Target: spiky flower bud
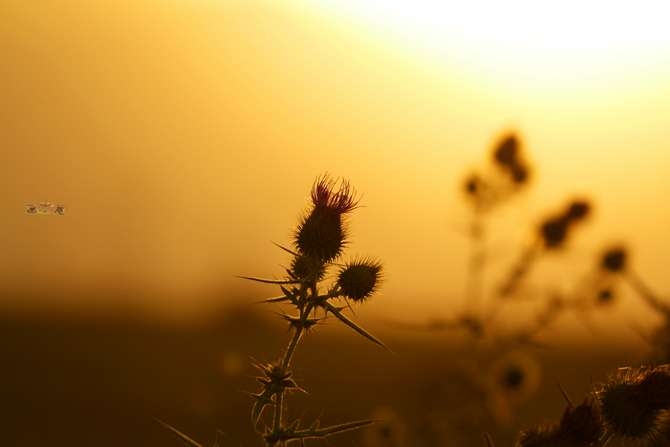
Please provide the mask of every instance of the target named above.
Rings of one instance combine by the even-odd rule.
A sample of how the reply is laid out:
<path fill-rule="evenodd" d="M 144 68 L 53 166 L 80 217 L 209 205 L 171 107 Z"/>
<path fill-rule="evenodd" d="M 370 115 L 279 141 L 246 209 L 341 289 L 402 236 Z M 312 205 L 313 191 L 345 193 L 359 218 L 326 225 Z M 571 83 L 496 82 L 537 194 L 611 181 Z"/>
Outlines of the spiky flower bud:
<path fill-rule="evenodd" d="M 568 232 L 569 225 L 569 221 L 562 217 L 552 218 L 546 220 L 540 227 L 540 235 L 544 243 L 545 247 L 551 249 L 560 247 L 565 240 Z"/>
<path fill-rule="evenodd" d="M 313 256 L 302 254 L 298 254 L 292 261 L 290 270 L 291 276 L 303 282 L 310 283 L 317 282 L 323 279 L 326 271 L 325 264 L 319 259 Z"/>
<path fill-rule="evenodd" d="M 502 167 L 508 168 L 517 165 L 520 145 L 520 141 L 516 135 L 512 133 L 505 136 L 499 141 L 493 153 L 494 161 Z"/>
<path fill-rule="evenodd" d="M 665 422 L 663 416 L 664 411 L 670 409 L 670 375 L 667 370 L 659 368 L 636 370 L 627 368 L 621 371 L 607 382 L 598 393 L 603 417 L 610 431 L 631 441 L 638 441 L 643 442 L 654 437 L 659 431 L 663 431 Z"/>
<path fill-rule="evenodd" d="M 601 437 L 603 430 L 602 418 L 600 409 L 594 400 L 590 398 L 586 400 L 581 404 L 576 406 L 569 405 L 562 417 L 559 427 L 561 437 L 575 441 L 575 445 L 590 445 L 595 442 Z"/>
<path fill-rule="evenodd" d="M 540 236 L 546 248 L 551 249 L 556 249 L 561 247 L 567 239 L 570 230 L 572 226 L 586 218 L 590 214 L 591 206 L 587 201 L 581 200 L 573 200 L 561 214 L 547 218 L 541 225 L 539 229 Z"/>
<path fill-rule="evenodd" d="M 627 252 L 625 248 L 621 247 L 612 247 L 605 252 L 602 256 L 601 261 L 601 268 L 605 270 L 610 272 L 615 273 L 623 271 L 626 267 L 627 256 Z"/>
<path fill-rule="evenodd" d="M 301 253 L 314 257 L 324 262 L 331 261 L 339 256 L 346 241 L 346 232 L 344 227 L 343 216 L 356 208 L 357 202 L 355 195 L 348 182 L 342 181 L 336 191 L 336 183 L 326 175 L 316 180 L 311 195 L 313 206 L 310 212 L 299 225 L 295 237 L 295 244 Z"/>
<path fill-rule="evenodd" d="M 339 271 L 337 284 L 342 294 L 346 297 L 356 301 L 363 301 L 374 293 L 380 281 L 382 268 L 379 262 L 372 260 L 357 260 L 347 264 Z"/>

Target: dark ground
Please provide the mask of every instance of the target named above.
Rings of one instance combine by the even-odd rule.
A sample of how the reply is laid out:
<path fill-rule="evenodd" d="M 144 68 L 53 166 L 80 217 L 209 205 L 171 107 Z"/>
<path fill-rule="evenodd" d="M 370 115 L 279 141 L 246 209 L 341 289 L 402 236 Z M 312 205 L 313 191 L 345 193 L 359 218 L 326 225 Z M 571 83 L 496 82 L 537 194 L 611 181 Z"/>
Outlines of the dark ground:
<path fill-rule="evenodd" d="M 224 433 L 218 439 L 220 446 L 262 446 L 249 421 L 250 398 L 244 392 L 257 390 L 250 357 L 269 361 L 283 349 L 288 336 L 284 327 L 276 324 L 272 312 L 252 313 L 251 306 L 214 317 L 208 325 L 178 327 L 126 317 L 43 317 L 6 313 L 0 321 L 0 351 L 3 359 L 0 377 L 2 445 L 19 447 L 30 446 L 178 446 L 183 444 L 155 422 L 154 417 L 165 420 L 207 445 L 213 445 L 217 429 Z M 455 366 L 465 361 L 468 351 L 457 338 L 438 336 L 378 333 L 395 351 L 392 355 L 332 322 L 309 335 L 294 361 L 296 379 L 310 394 L 289 397 L 290 414 L 308 421 L 320 418 L 323 425 L 371 417 L 391 411 L 397 414 L 399 431 L 405 431 L 410 440 L 400 444 L 375 443 L 375 432 L 349 434 L 330 439 L 325 446 L 412 445 L 480 445 L 481 431 L 492 432 L 500 446 L 511 445 L 517 428 L 560 416 L 564 403 L 556 385 L 557 381 L 578 400 L 588 390 L 592 379 L 598 380 L 633 354 L 612 349 L 583 350 L 578 347 L 535 351 L 544 369 L 544 380 L 538 392 L 515 412 L 513 420 L 507 425 L 493 422 L 464 377 L 454 372 Z"/>

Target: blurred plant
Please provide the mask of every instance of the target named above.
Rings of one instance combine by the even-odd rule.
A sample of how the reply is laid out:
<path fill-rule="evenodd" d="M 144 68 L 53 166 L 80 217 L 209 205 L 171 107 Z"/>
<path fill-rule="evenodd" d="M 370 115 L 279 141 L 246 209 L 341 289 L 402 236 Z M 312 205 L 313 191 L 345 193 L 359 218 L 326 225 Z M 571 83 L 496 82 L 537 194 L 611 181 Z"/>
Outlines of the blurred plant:
<path fill-rule="evenodd" d="M 511 422 L 517 406 L 529 399 L 538 388 L 541 375 L 541 366 L 526 348 L 539 344 L 538 335 L 567 311 L 573 311 L 584 320 L 593 311 L 611 305 L 615 300 L 622 273 L 626 268 L 626 251 L 619 246 L 607 248 L 594 265 L 570 291 L 552 289 L 545 299 L 539 300 L 535 315 L 521 326 L 504 332 L 495 330 L 503 307 L 528 296 L 523 287 L 537 262 L 546 256 L 565 253 L 573 236 L 592 214 L 593 202 L 583 197 L 575 197 L 531 226 L 528 243 L 523 245 L 502 278 L 489 289 L 484 277 L 489 261 L 487 246 L 490 218 L 497 210 L 517 197 L 530 186 L 533 173 L 521 138 L 514 132 L 507 132 L 493 144 L 487 168 L 473 171 L 465 177 L 463 191 L 470 210 L 470 224 L 468 234 L 471 246 L 471 254 L 467 267 L 465 293 L 466 308 L 450 318 L 434 318 L 426 323 L 400 323 L 403 327 L 432 331 L 463 330 L 468 337 L 470 366 L 461 365 L 463 377 L 471 382 L 472 400 L 479 400 L 480 407 L 488 408 L 489 416 L 495 423 L 505 425 Z M 670 348 L 670 328 L 666 338 Z"/>
<path fill-rule="evenodd" d="M 560 421 L 539 426 L 520 432 L 516 447 L 580 447 L 631 446 L 646 447 L 670 445 L 670 372 L 667 365 L 657 367 L 621 368 L 604 383 L 596 385 L 582 403 L 575 405 L 563 390 L 567 406 Z M 494 447 L 493 439 L 486 435 L 485 440 L 488 447 Z"/>

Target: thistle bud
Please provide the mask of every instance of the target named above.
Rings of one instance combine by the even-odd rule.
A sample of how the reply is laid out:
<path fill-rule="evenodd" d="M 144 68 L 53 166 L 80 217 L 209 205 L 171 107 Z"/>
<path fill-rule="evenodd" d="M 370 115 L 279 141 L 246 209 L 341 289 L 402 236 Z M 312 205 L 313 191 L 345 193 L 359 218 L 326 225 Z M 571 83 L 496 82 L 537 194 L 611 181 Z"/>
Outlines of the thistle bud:
<path fill-rule="evenodd" d="M 670 376 L 667 371 L 660 369 L 639 370 L 625 369 L 606 383 L 598 393 L 602 411 L 603 419 L 611 432 L 631 441 L 644 441 L 654 437 L 656 433 L 663 430 L 665 422 L 663 414 L 670 406 Z"/>
<path fill-rule="evenodd" d="M 575 441 L 575 445 L 591 445 L 599 439 L 603 431 L 602 419 L 600 409 L 592 399 L 588 399 L 578 406 L 569 405 L 564 413 L 559 426 L 561 437 Z"/>
<path fill-rule="evenodd" d="M 304 254 L 298 254 L 292 261 L 290 272 L 293 277 L 301 281 L 309 283 L 317 282 L 323 279 L 326 269 L 324 263 L 316 257 Z"/>
<path fill-rule="evenodd" d="M 509 134 L 502 138 L 497 145 L 493 153 L 494 161 L 502 167 L 509 168 L 516 165 L 518 161 L 520 142 L 518 138 L 515 134 Z"/>
<path fill-rule="evenodd" d="M 374 293 L 380 281 L 382 267 L 380 263 L 370 260 L 359 260 L 347 264 L 339 272 L 337 284 L 342 294 L 346 297 L 356 301 L 363 301 Z"/>
<path fill-rule="evenodd" d="M 298 227 L 295 238 L 295 243 L 300 252 L 306 255 L 314 257 L 324 262 L 331 261 L 339 256 L 346 242 L 346 232 L 344 227 L 343 216 L 356 208 L 357 204 L 354 193 L 348 182 L 342 181 L 339 188 L 335 191 L 335 182 L 327 176 L 323 176 L 315 182 L 311 195 L 313 206 L 311 211 L 302 221 Z"/>
<path fill-rule="evenodd" d="M 571 221 L 577 221 L 581 220 L 585 218 L 589 215 L 591 211 L 591 207 L 590 203 L 584 200 L 574 200 L 569 206 L 565 214 L 565 218 Z"/>
<path fill-rule="evenodd" d="M 614 273 L 620 272 L 624 270 L 626 266 L 627 257 L 627 253 L 625 248 L 621 247 L 614 247 L 609 249 L 602 255 L 601 262 L 601 269 Z"/>
<path fill-rule="evenodd" d="M 545 247 L 551 249 L 560 247 L 566 239 L 569 226 L 569 221 L 562 217 L 556 218 L 549 218 L 540 226 L 540 235 L 544 243 Z"/>

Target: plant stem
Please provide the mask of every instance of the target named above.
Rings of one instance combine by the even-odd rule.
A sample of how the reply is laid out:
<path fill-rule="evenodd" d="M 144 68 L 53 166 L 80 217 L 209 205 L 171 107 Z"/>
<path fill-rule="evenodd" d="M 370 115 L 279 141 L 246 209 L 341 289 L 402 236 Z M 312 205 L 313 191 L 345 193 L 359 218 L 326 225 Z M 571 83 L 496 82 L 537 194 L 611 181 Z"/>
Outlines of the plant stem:
<path fill-rule="evenodd" d="M 656 311 L 665 316 L 670 316 L 670 307 L 661 300 L 642 279 L 642 278 L 630 270 L 626 276 L 629 283 L 646 303 Z"/>
<path fill-rule="evenodd" d="M 290 366 L 292 358 L 304 332 L 305 327 L 304 323 L 315 306 L 309 299 L 300 313 L 301 324 L 297 326 L 280 363 L 281 371 L 286 372 Z M 276 393 L 273 417 L 273 430 L 276 434 L 282 430 L 283 418 L 283 410 L 284 390 L 282 389 Z M 315 284 L 310 285 L 310 292 L 313 298 L 318 297 L 317 288 Z"/>
<path fill-rule="evenodd" d="M 482 305 L 483 283 L 483 274 L 486 260 L 485 239 L 485 230 L 483 220 L 481 213 L 476 210 L 470 227 L 471 251 L 466 278 L 465 296 L 467 301 L 466 306 L 470 308 L 471 312 L 476 315 Z"/>

